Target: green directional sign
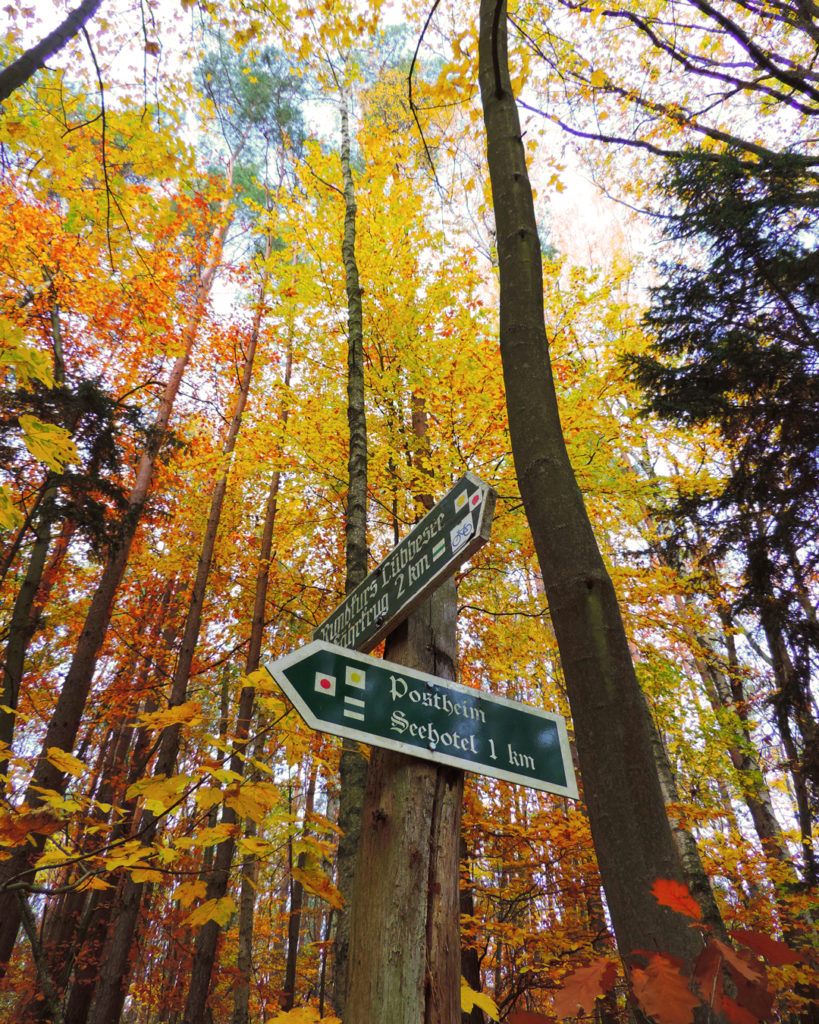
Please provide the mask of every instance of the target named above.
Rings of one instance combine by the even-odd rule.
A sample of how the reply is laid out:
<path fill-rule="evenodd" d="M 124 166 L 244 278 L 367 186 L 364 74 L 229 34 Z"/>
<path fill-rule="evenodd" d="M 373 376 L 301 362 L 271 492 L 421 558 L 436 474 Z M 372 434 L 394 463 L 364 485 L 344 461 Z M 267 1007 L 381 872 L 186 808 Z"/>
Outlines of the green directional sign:
<path fill-rule="evenodd" d="M 265 666 L 311 728 L 571 798 L 578 798 L 564 718 L 523 703 L 513 701 L 324 642 L 314 641 L 303 648 Z"/>
<path fill-rule="evenodd" d="M 368 576 L 313 632 L 314 638 L 357 650 L 370 651 L 436 588 L 489 539 L 496 495 L 492 488 L 469 471 Z"/>

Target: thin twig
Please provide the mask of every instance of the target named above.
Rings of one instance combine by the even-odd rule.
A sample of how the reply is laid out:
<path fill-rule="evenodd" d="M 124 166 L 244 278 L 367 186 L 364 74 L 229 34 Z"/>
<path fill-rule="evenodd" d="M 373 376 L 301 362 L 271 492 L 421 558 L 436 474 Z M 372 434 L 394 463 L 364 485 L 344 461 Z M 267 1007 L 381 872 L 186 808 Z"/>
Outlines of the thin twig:
<path fill-rule="evenodd" d="M 433 174 L 433 177 L 438 188 L 441 189 L 434 163 L 430 152 L 418 114 L 418 109 L 412 96 L 413 75 L 419 51 L 428 27 L 440 3 L 440 0 L 434 0 L 417 42 L 408 73 L 408 103 L 419 132 L 426 156 Z"/>

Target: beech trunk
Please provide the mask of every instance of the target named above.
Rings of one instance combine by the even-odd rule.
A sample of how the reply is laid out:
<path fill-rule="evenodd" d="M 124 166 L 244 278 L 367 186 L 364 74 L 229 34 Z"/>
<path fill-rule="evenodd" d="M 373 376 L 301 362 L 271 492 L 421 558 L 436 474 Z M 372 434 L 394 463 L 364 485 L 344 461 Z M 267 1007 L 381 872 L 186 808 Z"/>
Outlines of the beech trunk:
<path fill-rule="evenodd" d="M 602 558 L 566 450 L 559 417 L 544 320 L 541 252 L 520 124 L 509 75 L 506 36 L 506 4 L 501 0 L 480 0 L 479 72 L 496 227 L 500 282 L 500 343 L 512 448 L 518 481 L 539 561 L 569 697 L 585 799 L 608 906 L 621 954 L 626 958 L 635 950 L 661 950 L 690 962 L 702 944 L 683 917 L 657 904 L 650 889 L 656 878 L 684 880 L 665 810 L 653 757 L 645 703 L 636 678 L 615 592 Z"/>

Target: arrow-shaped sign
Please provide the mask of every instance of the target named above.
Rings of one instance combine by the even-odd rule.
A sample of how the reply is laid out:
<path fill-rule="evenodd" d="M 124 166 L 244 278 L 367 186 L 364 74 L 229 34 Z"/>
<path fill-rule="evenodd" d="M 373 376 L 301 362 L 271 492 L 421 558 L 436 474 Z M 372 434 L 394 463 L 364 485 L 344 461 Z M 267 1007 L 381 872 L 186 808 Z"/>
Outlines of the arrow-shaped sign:
<path fill-rule="evenodd" d="M 265 666 L 311 728 L 571 798 L 578 798 L 564 719 L 529 705 L 500 697 L 321 641 L 314 641 L 305 647 Z"/>
<path fill-rule="evenodd" d="M 314 631 L 313 637 L 356 650 L 370 651 L 465 561 L 489 539 L 496 495 L 492 487 L 468 471 L 450 491 Z"/>

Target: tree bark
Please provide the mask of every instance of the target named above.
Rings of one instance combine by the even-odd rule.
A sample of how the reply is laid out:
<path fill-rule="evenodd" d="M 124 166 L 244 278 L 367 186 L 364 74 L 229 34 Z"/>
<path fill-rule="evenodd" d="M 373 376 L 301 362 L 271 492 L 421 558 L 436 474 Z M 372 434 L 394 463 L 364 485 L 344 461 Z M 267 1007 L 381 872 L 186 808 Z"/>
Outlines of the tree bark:
<path fill-rule="evenodd" d="M 512 447 L 518 481 L 539 561 L 566 682 L 591 829 L 607 901 L 621 954 L 627 959 L 634 950 L 661 950 L 691 962 L 701 944 L 682 916 L 658 905 L 650 890 L 656 878 L 684 880 L 666 813 L 653 759 L 646 708 L 634 670 L 614 588 L 605 567 L 566 450 L 559 417 L 544 320 L 541 252 L 517 109 L 509 77 L 506 37 L 506 6 L 503 0 L 481 0 L 480 21 L 479 72 L 496 227 L 500 281 L 500 342 Z"/>
<path fill-rule="evenodd" d="M 341 163 L 345 208 L 342 248 L 348 315 L 348 371 L 347 380 L 349 445 L 348 466 L 348 486 L 345 527 L 346 567 L 345 593 L 349 594 L 367 575 L 367 439 L 364 372 L 363 331 L 363 306 L 355 248 L 357 206 L 350 158 L 351 148 L 347 91 L 341 86 Z M 368 766 L 357 743 L 344 739 L 338 772 L 340 786 L 338 824 L 341 831 L 337 852 L 337 886 L 345 905 L 338 915 L 334 948 L 333 999 L 336 1015 L 344 1017 L 350 922 L 349 914 L 361 828 L 361 816 Z"/>
<path fill-rule="evenodd" d="M 71 12 L 58 27 L 38 43 L 27 50 L 11 64 L 0 71 L 0 103 L 28 81 L 36 72 L 45 66 L 46 61 L 56 53 L 72 38 L 79 33 L 96 12 L 103 0 L 84 0 L 81 4 Z"/>
<path fill-rule="evenodd" d="M 374 1021 L 389 1021 L 393 1024 L 460 1024 L 459 845 L 463 772 L 374 747 L 371 754 L 363 812 L 361 843 L 352 905 L 348 985 L 344 1024 L 370 1024 Z M 456 650 L 456 605 L 454 580 L 450 580 L 388 637 L 385 658 L 449 679 L 455 678 Z"/>
<path fill-rule="evenodd" d="M 288 921 L 287 951 L 282 1001 L 282 1010 L 287 1011 L 293 1009 L 296 991 L 296 973 L 304 892 L 302 883 L 293 878 L 291 869 L 290 896 L 290 909 Z M 309 832 L 308 820 L 313 811 L 316 781 L 316 768 L 311 771 L 304 807 L 304 820 L 301 833 L 306 836 Z M 295 865 L 302 870 L 307 862 L 306 852 L 301 852 Z M 292 837 L 289 844 L 290 850 L 290 862 L 292 866 Z"/>

